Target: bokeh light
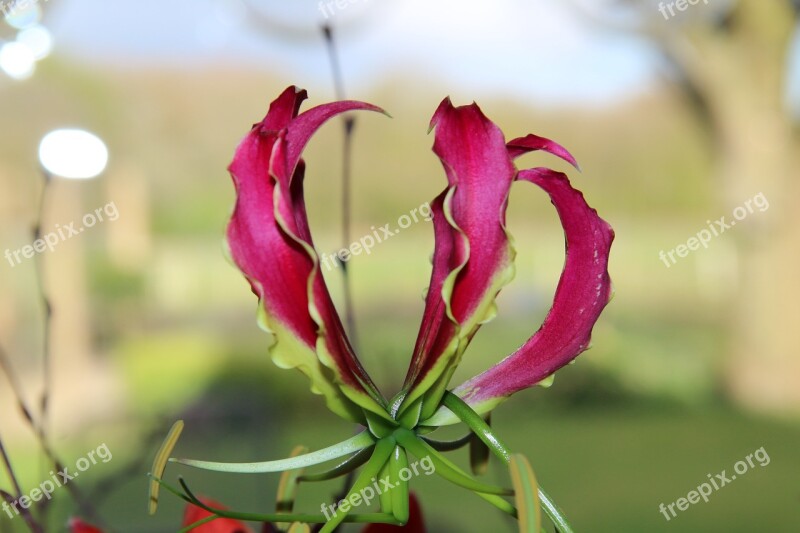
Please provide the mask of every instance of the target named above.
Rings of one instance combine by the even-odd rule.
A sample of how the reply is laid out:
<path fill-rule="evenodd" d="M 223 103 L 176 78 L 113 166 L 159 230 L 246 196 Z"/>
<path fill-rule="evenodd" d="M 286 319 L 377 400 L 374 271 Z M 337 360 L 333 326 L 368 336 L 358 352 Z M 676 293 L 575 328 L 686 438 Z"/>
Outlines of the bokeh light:
<path fill-rule="evenodd" d="M 3 44 L 0 48 L 0 69 L 10 77 L 19 80 L 29 78 L 35 70 L 36 58 L 35 52 L 26 44 L 14 41 Z"/>
<path fill-rule="evenodd" d="M 42 140 L 39 147 L 39 160 L 46 171 L 53 175 L 71 179 L 88 179 L 96 177 L 105 169 L 108 159 L 108 151 L 102 140 L 92 133 L 78 129 L 60 129 L 48 133 Z"/>
<path fill-rule="evenodd" d="M 22 30 L 18 33 L 16 41 L 28 47 L 33 53 L 35 60 L 41 60 L 48 56 L 52 50 L 53 44 L 52 36 L 48 29 L 41 25 L 35 25 Z"/>
<path fill-rule="evenodd" d="M 5 12 L 7 13 L 5 17 L 6 23 L 17 29 L 24 29 L 35 26 L 41 21 L 42 13 L 41 7 L 36 2 L 27 2 L 23 4 L 8 6 Z"/>

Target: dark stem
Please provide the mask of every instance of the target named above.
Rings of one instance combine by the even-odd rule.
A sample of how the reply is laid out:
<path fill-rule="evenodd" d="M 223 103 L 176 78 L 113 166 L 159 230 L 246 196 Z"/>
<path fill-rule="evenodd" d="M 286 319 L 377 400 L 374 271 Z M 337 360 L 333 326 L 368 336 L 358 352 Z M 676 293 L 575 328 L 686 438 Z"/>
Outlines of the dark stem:
<path fill-rule="evenodd" d="M 43 377 L 44 383 L 42 395 L 40 401 L 41 414 L 40 425 L 43 433 L 47 434 L 51 382 L 50 341 L 50 329 L 52 314 L 52 308 L 45 285 L 45 267 L 44 254 L 36 254 L 35 262 L 37 287 L 43 306 Z M 43 170 L 43 185 L 41 191 L 37 217 L 33 233 L 34 241 L 41 239 L 42 235 L 42 228 L 46 208 L 48 191 L 50 187 L 51 177 L 47 171 Z"/>
<path fill-rule="evenodd" d="M 344 116 L 343 121 L 344 129 L 342 163 L 342 248 L 349 248 L 351 241 L 351 173 L 352 135 L 356 120 L 351 116 Z M 340 261 L 342 268 L 342 278 L 344 298 L 345 326 L 353 349 L 358 353 L 358 340 L 353 306 L 352 290 L 347 262 Z M 342 73 L 332 28 L 326 24 L 322 29 L 331 66 L 334 83 L 335 96 L 337 100 L 344 100 L 345 93 Z M 353 482 L 354 474 L 352 470 L 345 476 L 342 494 L 347 495 L 347 489 Z"/>
<path fill-rule="evenodd" d="M 0 345 L 0 368 L 7 377 L 21 412 L 26 421 L 31 427 L 48 462 L 59 472 L 64 470 L 63 464 L 58 458 L 52 449 L 45 434 L 43 433 L 41 421 L 37 422 L 33 415 L 24 398 L 22 388 L 4 349 Z M 75 483 L 64 483 L 64 487 L 70 495 L 84 517 L 102 526 L 102 522 L 93 505 L 82 493 Z"/>
<path fill-rule="evenodd" d="M 339 61 L 332 27 L 328 25 L 324 25 L 322 28 L 331 65 L 334 82 L 335 95 L 338 100 L 343 100 L 345 95 L 342 72 Z"/>
<path fill-rule="evenodd" d="M 352 144 L 352 133 L 354 125 L 354 117 L 344 117 L 344 130 L 342 172 L 342 222 L 343 248 L 349 248 L 351 241 L 351 204 L 351 166 Z M 355 323 L 354 308 L 350 278 L 347 262 L 342 261 L 342 266 L 345 304 L 345 318 L 351 342 L 355 350 L 358 351 L 358 340 Z"/>
<path fill-rule="evenodd" d="M 40 402 L 40 417 L 38 430 L 44 438 L 48 434 L 49 426 L 49 409 L 52 380 L 50 349 L 50 335 L 52 312 L 52 308 L 46 288 L 45 277 L 45 263 L 44 254 L 36 254 L 34 261 L 36 276 L 36 283 L 39 295 L 43 308 L 42 369 L 43 387 Z M 40 196 L 36 221 L 33 230 L 33 238 L 35 242 L 41 239 L 47 204 L 48 194 L 52 177 L 46 170 L 42 169 L 43 181 Z M 41 517 L 44 522 L 49 507 L 48 501 L 44 501 L 40 507 Z M 44 458 L 41 469 L 43 473 L 47 472 L 47 459 Z"/>
<path fill-rule="evenodd" d="M 351 168 L 352 146 L 352 134 L 355 124 L 355 119 L 351 116 L 345 116 L 343 120 L 344 131 L 342 169 L 342 230 L 343 248 L 349 248 L 351 241 Z M 345 321 L 351 344 L 356 352 L 358 346 L 351 286 L 349 273 L 347 267 L 347 262 L 341 261 L 342 267 L 345 316 Z M 335 92 L 337 100 L 343 100 L 345 95 L 343 79 L 332 28 L 326 24 L 322 29 L 324 36 L 334 79 Z"/>
<path fill-rule="evenodd" d="M 21 516 L 32 533 L 45 533 L 43 528 L 34 518 L 31 512 L 30 508 L 19 508 L 19 515 Z M 11 506 L 16 505 L 20 497 L 15 498 L 14 496 L 0 489 L 0 497 L 7 505 Z M 7 530 L 4 525 L 3 532 L 5 533 Z M 17 506 L 13 508 L 17 511 Z"/>
<path fill-rule="evenodd" d="M 3 443 L 2 437 L 0 437 L 0 451 L 7 474 L 15 490 L 16 498 L 13 496 L 1 490 L 0 495 L 7 504 L 11 505 L 16 502 L 18 502 L 22 495 L 22 491 L 21 486 L 11 464 L 11 462 Z M 37 522 L 28 509 L 22 508 L 20 512 L 28 527 L 33 533 L 44 533 L 44 528 Z"/>
<path fill-rule="evenodd" d="M 2 498 L 10 505 L 15 502 L 18 502 L 23 495 L 21 486 L 15 473 L 1 437 L 0 438 L 0 455 L 2 455 L 3 463 L 8 477 L 13 485 L 16 497 L 2 491 Z M 29 509 L 21 509 L 21 513 L 26 524 L 33 533 L 43 533 L 44 529 L 35 519 Z M 0 366 L 6 369 L 8 362 L 2 347 L 0 347 Z M 16 391 L 16 386 L 12 384 L 12 388 Z"/>
<path fill-rule="evenodd" d="M 7 453 L 3 443 L 2 437 L 0 435 L 0 455 L 2 455 L 3 462 L 8 476 L 14 488 L 15 492 L 18 497 L 22 495 L 22 490 L 18 480 L 11 464 L 10 459 Z"/>

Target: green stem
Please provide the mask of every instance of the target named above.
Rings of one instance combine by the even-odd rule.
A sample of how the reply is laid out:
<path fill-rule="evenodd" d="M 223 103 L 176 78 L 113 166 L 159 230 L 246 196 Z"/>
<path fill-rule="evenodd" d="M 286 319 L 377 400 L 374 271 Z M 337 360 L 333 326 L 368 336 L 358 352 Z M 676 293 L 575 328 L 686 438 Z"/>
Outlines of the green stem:
<path fill-rule="evenodd" d="M 478 437 L 493 451 L 498 458 L 506 464 L 510 462 L 512 452 L 496 437 L 491 428 L 469 405 L 456 395 L 449 391 L 444 394 L 443 404 L 455 414 L 460 419 L 473 430 Z"/>
<path fill-rule="evenodd" d="M 453 481 L 453 477 L 449 477 L 446 472 L 450 471 L 457 477 L 462 478 L 471 479 L 468 475 L 451 462 L 434 451 L 438 457 L 436 457 L 423 448 L 414 451 L 415 446 L 412 441 L 411 448 L 405 447 L 421 460 L 425 456 L 429 456 L 435 468 L 436 473 L 449 480 L 463 487 L 462 483 L 457 483 Z M 482 492 L 474 491 L 474 493 L 503 512 L 515 517 L 517 516 L 517 511 L 515 507 L 507 501 L 498 495 Z"/>
<path fill-rule="evenodd" d="M 506 464 L 510 463 L 511 451 L 499 440 L 490 427 L 469 405 L 456 395 L 448 391 L 443 398 L 443 404 L 468 426 L 472 429 L 475 433 L 493 452 L 499 458 Z M 538 492 L 542 505 L 549 518 L 556 526 L 561 533 L 574 533 L 572 528 L 561 510 L 539 485 Z"/>
<path fill-rule="evenodd" d="M 471 442 L 474 434 L 471 432 L 463 437 L 452 441 L 440 441 L 433 439 L 422 437 L 422 440 L 438 451 L 445 452 L 457 450 L 465 446 Z"/>
<path fill-rule="evenodd" d="M 399 444 L 421 459 L 425 457 L 430 457 L 436 468 L 437 473 L 449 481 L 469 490 L 480 493 L 500 495 L 514 495 L 512 490 L 485 484 L 474 479 L 462 471 L 453 463 L 410 431 L 397 429 L 395 435 Z"/>
<path fill-rule="evenodd" d="M 212 515 L 204 518 L 185 527 L 181 529 L 178 533 L 187 533 L 200 526 L 213 521 L 219 519 L 220 517 L 216 515 Z"/>
<path fill-rule="evenodd" d="M 355 482 L 345 498 L 343 500 L 349 502 L 352 495 L 360 491 L 373 481 L 371 480 L 379 475 L 384 466 L 390 458 L 396 445 L 396 440 L 392 437 L 387 437 L 382 439 L 376 444 L 374 452 L 370 459 L 358 476 Z M 320 533 L 329 533 L 335 530 L 340 523 L 346 519 L 352 507 L 349 507 L 347 511 L 343 511 L 341 507 L 337 507 L 333 515 L 320 531 Z M 394 516 L 390 515 L 394 521 Z"/>
<path fill-rule="evenodd" d="M 371 454 L 372 449 L 369 446 L 354 454 L 336 466 L 328 470 L 303 475 L 298 478 L 298 482 L 310 482 L 325 481 L 348 474 L 361 466 L 367 462 Z"/>
<path fill-rule="evenodd" d="M 170 458 L 170 462 L 173 462 L 197 468 L 214 471 L 233 473 L 258 473 L 277 472 L 302 468 L 326 462 L 364 449 L 373 446 L 375 442 L 369 431 L 365 431 L 347 440 L 317 451 L 302 455 L 285 459 L 262 462 L 246 463 L 225 463 L 186 459 Z"/>
<path fill-rule="evenodd" d="M 267 523 L 286 522 L 298 522 L 324 524 L 328 519 L 322 514 L 285 514 L 281 513 L 267 514 L 240 512 L 214 508 L 188 496 L 169 484 L 155 477 L 150 476 L 167 490 L 188 503 L 199 507 L 213 514 L 217 517 L 227 518 L 244 521 Z M 375 523 L 396 524 L 396 520 L 393 515 L 384 513 L 365 513 L 361 514 L 350 514 L 341 521 L 351 523 Z"/>
<path fill-rule="evenodd" d="M 573 533 L 573 529 L 568 522 L 563 512 L 560 508 L 539 485 L 538 492 L 542 506 L 550 519 L 556 526 L 560 533 Z"/>

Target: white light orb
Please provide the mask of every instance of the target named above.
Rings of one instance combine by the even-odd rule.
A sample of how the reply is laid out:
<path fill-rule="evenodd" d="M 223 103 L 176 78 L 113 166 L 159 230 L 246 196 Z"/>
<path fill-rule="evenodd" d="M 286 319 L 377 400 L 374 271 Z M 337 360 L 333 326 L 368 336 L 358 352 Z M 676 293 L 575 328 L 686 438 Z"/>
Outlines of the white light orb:
<path fill-rule="evenodd" d="M 43 25 L 35 25 L 18 32 L 16 41 L 29 47 L 33 53 L 36 60 L 41 60 L 48 56 L 52 50 L 53 44 L 52 34 Z"/>
<path fill-rule="evenodd" d="M 36 62 L 35 52 L 28 45 L 15 41 L 3 44 L 0 48 L 0 69 L 10 77 L 19 80 L 28 78 L 34 73 Z"/>
<path fill-rule="evenodd" d="M 70 179 L 88 179 L 96 177 L 105 170 L 108 160 L 108 150 L 102 140 L 92 133 L 78 129 L 59 129 L 51 132 L 44 136 L 39 145 L 39 159 L 43 168 L 52 175 Z"/>
<path fill-rule="evenodd" d="M 38 24 L 42 17 L 42 10 L 38 3 L 30 1 L 24 3 L 10 2 L 6 1 L 5 10 L 3 10 L 6 14 L 5 19 L 7 24 L 17 29 L 24 29 Z"/>

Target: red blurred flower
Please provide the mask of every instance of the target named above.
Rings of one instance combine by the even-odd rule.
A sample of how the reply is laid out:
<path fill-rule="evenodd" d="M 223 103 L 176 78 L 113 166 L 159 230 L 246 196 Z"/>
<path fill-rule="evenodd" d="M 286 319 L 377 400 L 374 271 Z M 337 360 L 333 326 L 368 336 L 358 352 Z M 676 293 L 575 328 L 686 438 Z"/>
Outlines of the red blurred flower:
<path fill-rule="evenodd" d="M 218 518 L 193 529 L 192 533 L 253 533 L 253 531 L 243 523 L 234 519 L 224 518 Z M 182 525 L 185 527 L 203 519 L 214 515 L 201 507 L 189 504 L 185 509 L 184 518 Z M 206 505 L 218 509 L 226 509 L 223 505 L 210 499 L 201 497 L 199 500 Z"/>
<path fill-rule="evenodd" d="M 194 533 L 255 533 L 248 527 L 243 523 L 239 521 L 227 518 L 218 518 L 190 530 Z M 186 527 L 203 519 L 212 516 L 213 514 L 200 507 L 191 504 L 186 506 L 182 526 Z M 77 518 L 72 518 L 69 522 L 70 533 L 104 533 L 103 530 L 88 524 Z M 225 509 L 224 506 L 213 500 L 201 497 L 200 500 L 204 504 L 217 509 Z"/>
<path fill-rule="evenodd" d="M 83 522 L 81 519 L 73 517 L 69 520 L 68 525 L 71 533 L 104 533 L 101 529 Z"/>

